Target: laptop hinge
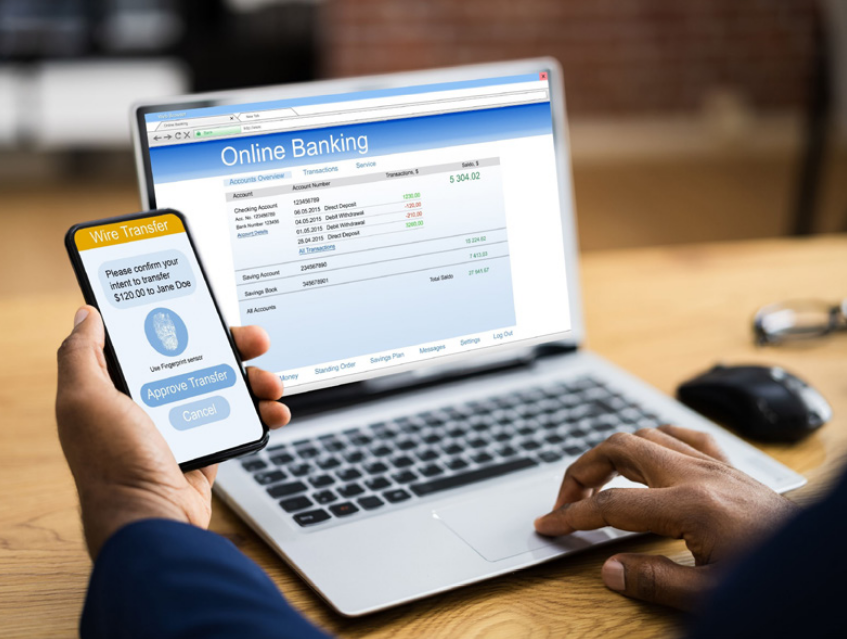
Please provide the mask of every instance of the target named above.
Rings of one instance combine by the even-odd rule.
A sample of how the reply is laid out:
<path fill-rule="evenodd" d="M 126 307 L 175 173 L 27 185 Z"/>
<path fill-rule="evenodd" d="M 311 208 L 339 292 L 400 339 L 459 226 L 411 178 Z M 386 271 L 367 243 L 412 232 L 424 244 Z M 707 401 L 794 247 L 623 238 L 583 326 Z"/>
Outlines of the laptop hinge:
<path fill-rule="evenodd" d="M 283 400 L 299 418 L 306 416 L 350 407 L 403 394 L 411 391 L 424 389 L 474 378 L 481 378 L 509 371 L 532 367 L 538 359 L 565 355 L 577 352 L 578 346 L 562 343 L 555 343 L 537 347 L 527 356 L 471 368 L 460 369 L 433 377 L 407 376 L 403 374 L 361 382 L 299 394 Z"/>

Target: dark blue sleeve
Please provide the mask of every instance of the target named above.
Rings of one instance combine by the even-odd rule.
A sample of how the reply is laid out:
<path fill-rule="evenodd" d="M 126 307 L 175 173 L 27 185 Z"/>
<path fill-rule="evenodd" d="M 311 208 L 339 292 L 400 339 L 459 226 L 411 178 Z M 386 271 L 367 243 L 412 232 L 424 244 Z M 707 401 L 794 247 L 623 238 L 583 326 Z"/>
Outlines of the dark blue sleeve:
<path fill-rule="evenodd" d="M 316 638 L 327 637 L 292 609 L 266 574 L 227 540 L 213 533 L 185 524 L 164 520 L 148 520 L 131 524 L 121 529 L 107 541 L 95 562 L 81 620 L 80 633 L 83 638 L 155 638 L 160 639 L 199 637 L 206 639 L 239 637 L 262 638 Z"/>
<path fill-rule="evenodd" d="M 728 573 L 697 618 L 689 634 L 694 638 L 769 637 L 847 637 L 843 611 L 847 598 L 847 556 L 843 545 L 847 539 L 847 474 L 825 499 L 797 515 Z"/>

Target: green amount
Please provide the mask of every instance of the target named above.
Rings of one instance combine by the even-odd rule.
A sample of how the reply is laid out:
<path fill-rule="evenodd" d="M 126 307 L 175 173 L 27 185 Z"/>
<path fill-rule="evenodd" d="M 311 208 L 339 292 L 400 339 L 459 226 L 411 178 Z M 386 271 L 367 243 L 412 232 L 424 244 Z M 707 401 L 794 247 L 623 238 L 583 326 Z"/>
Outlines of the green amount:
<path fill-rule="evenodd" d="M 450 184 L 468 181 L 481 180 L 481 173 L 477 171 L 477 172 L 464 173 L 451 175 L 449 177 Z"/>

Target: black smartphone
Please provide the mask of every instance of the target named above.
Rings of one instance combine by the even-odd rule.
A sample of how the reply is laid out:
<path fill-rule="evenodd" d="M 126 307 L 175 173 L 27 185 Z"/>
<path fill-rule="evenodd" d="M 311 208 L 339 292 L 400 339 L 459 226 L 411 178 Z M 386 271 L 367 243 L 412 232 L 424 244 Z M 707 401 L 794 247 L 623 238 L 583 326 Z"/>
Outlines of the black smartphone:
<path fill-rule="evenodd" d="M 70 228 L 64 241 L 86 302 L 101 311 L 106 331 L 105 355 L 114 383 L 146 411 L 164 437 L 184 472 L 264 448 L 268 440 L 268 429 L 259 416 L 257 400 L 251 392 L 241 360 L 207 280 L 183 215 L 174 210 L 162 209 L 79 224 Z"/>

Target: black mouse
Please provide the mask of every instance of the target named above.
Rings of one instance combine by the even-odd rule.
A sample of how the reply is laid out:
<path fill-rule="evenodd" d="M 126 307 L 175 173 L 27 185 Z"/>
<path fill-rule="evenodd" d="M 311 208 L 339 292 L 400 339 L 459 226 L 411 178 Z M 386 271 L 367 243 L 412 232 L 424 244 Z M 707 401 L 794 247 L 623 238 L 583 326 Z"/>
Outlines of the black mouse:
<path fill-rule="evenodd" d="M 832 409 L 821 394 L 797 377 L 778 367 L 750 366 L 718 366 L 680 385 L 677 390 L 678 399 L 691 408 L 711 419 L 735 430 L 743 436 L 765 442 L 795 442 L 817 429 L 832 417 Z"/>

